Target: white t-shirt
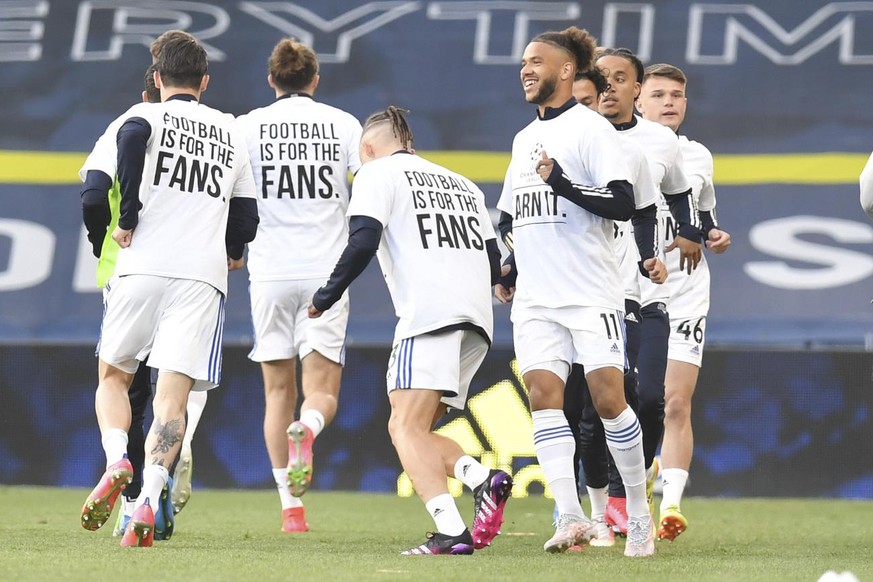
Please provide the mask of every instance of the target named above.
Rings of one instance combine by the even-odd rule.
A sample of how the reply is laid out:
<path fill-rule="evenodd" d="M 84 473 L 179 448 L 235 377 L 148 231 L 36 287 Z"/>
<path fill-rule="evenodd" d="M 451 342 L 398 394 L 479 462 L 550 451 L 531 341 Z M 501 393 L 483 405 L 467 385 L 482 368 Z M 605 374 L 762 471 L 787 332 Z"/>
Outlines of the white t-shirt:
<path fill-rule="evenodd" d="M 544 120 L 537 118 L 515 136 L 512 147 L 512 154 L 498 208 L 512 216 L 515 259 L 519 274 L 513 308 L 554 308 L 570 306 L 624 309 L 623 290 L 614 240 L 614 221 L 600 217 L 554 193 L 534 170 L 543 150 L 559 163 L 571 183 L 604 189 L 609 182 L 617 180 L 633 181 L 615 129 L 601 115 L 577 104 L 554 118 Z"/>
<path fill-rule="evenodd" d="M 625 298 L 639 303 L 641 299 L 639 262 L 641 257 L 636 243 L 634 229 L 631 221 L 615 221 L 616 252 L 620 262 L 619 266 L 624 288 Z M 658 203 L 661 197 L 651 176 L 648 162 L 641 147 L 637 142 L 620 131 L 618 134 L 625 157 L 634 179 L 635 208 L 638 210 Z M 660 245 L 659 223 L 656 223 L 654 246 L 657 256 L 663 258 L 663 249 Z"/>
<path fill-rule="evenodd" d="M 710 274 L 705 254 L 696 268 L 690 275 L 679 269 L 679 259 L 678 252 L 667 253 L 668 278 L 666 283 L 669 293 L 668 309 L 671 319 L 685 319 L 704 316 L 708 313 L 710 297 Z M 712 211 L 715 207 L 715 193 L 713 183 L 713 158 L 708 149 L 698 142 L 689 140 L 681 135 L 679 141 L 684 161 L 684 169 L 691 183 L 695 207 L 703 211 Z M 671 216 L 665 230 L 665 244 L 671 244 L 677 228 Z"/>
<path fill-rule="evenodd" d="M 93 170 L 97 170 L 103 172 L 112 180 L 116 180 L 117 152 L 117 137 L 118 131 L 123 124 L 130 116 L 127 113 L 113 120 L 101 136 L 97 140 L 94 147 L 87 157 L 85 162 L 79 171 L 79 178 L 83 183 L 86 179 L 88 171 Z"/>
<path fill-rule="evenodd" d="M 872 153 L 859 177 L 860 193 L 860 202 L 867 215 L 873 218 L 873 155 Z"/>
<path fill-rule="evenodd" d="M 397 153 L 370 162 L 362 166 L 355 178 L 354 191 L 347 216 L 367 216 L 378 220 L 384 226 L 377 256 L 399 319 L 395 332 L 395 341 L 461 323 L 472 323 L 493 337 L 490 266 L 484 241 L 496 238 L 481 190 L 466 178 L 413 154 Z"/>
<path fill-rule="evenodd" d="M 128 110 L 123 119 L 144 118 L 151 126 L 139 195 L 142 206 L 130 246 L 119 251 L 116 275 L 145 274 L 202 281 L 227 294 L 227 259 L 225 238 L 230 200 L 235 197 L 254 198 L 255 194 L 247 148 L 232 116 L 193 101 L 172 99 L 163 103 L 140 103 Z"/>
<path fill-rule="evenodd" d="M 636 115 L 636 125 L 620 133 L 635 140 L 642 148 L 648 161 L 652 178 L 660 193 L 667 195 L 675 195 L 689 190 L 691 186 L 683 169 L 684 165 L 678 139 L 675 133 L 667 127 Z M 657 302 L 666 302 L 669 296 L 669 288 L 663 284 L 659 285 L 652 282 L 640 273 L 639 277 L 641 294 L 641 305 L 645 306 Z M 659 232 L 666 232 L 666 219 L 671 216 L 665 197 L 659 196 Z M 678 249 L 670 252 L 678 257 Z M 666 256 L 661 255 L 663 261 Z"/>
<path fill-rule="evenodd" d="M 257 189 L 260 220 L 257 238 L 248 245 L 248 271 L 252 281 L 327 278 L 344 248 L 348 233 L 345 215 L 349 202 L 348 174 L 360 168 L 359 151 L 361 124 L 350 114 L 302 95 L 292 95 L 237 118 L 248 144 L 252 168 Z"/>

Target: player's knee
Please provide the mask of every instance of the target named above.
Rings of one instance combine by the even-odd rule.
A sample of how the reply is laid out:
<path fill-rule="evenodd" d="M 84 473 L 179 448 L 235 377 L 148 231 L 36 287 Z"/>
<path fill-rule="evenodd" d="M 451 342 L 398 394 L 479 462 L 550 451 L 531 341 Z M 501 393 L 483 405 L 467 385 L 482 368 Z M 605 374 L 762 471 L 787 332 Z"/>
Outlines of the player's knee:
<path fill-rule="evenodd" d="M 603 390 L 596 395 L 592 393 L 592 399 L 596 410 L 600 418 L 616 418 L 628 405 L 624 395 L 623 391 L 611 390 L 607 391 Z"/>
<path fill-rule="evenodd" d="M 182 419 L 182 433 L 184 433 L 184 421 L 186 410 L 186 399 L 182 398 L 178 398 L 174 395 L 162 394 L 156 394 L 153 403 L 153 407 L 154 417 L 162 419 L 165 424 L 171 420 Z"/>
<path fill-rule="evenodd" d="M 430 427 L 423 423 L 417 418 L 411 415 L 406 414 L 395 409 L 393 410 L 388 423 L 388 430 L 393 442 L 395 445 L 424 434 L 430 432 Z"/>
<path fill-rule="evenodd" d="M 672 395 L 667 401 L 665 405 L 665 422 L 680 422 L 690 420 L 691 410 L 691 398 L 679 395 Z"/>

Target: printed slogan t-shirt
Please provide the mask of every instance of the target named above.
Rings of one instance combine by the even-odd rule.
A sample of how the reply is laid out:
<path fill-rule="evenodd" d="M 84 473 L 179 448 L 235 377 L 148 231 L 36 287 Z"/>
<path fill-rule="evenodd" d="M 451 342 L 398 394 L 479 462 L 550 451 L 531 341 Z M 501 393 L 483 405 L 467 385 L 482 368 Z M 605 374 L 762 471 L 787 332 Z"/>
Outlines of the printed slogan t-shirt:
<path fill-rule="evenodd" d="M 572 307 L 595 307 L 624 310 L 623 288 L 614 241 L 614 221 L 596 215 L 557 195 L 534 169 L 543 151 L 558 162 L 571 183 L 604 189 L 611 181 L 622 180 L 633 183 L 615 130 L 605 118 L 583 106 L 573 106 L 556 117 L 548 119 L 536 119 L 516 135 L 512 147 L 512 154 L 498 208 L 512 216 L 514 251 L 518 274 L 513 309 Z"/>
<path fill-rule="evenodd" d="M 362 166 L 355 178 L 354 192 L 347 215 L 373 217 L 382 224 L 383 230 L 377 256 L 399 319 L 395 332 L 396 341 L 460 323 L 471 323 L 485 331 L 490 339 L 493 333 L 490 268 L 484 241 L 496 238 L 481 189 L 465 178 L 413 154 L 400 152 L 370 162 Z"/>
<path fill-rule="evenodd" d="M 329 276 L 344 247 L 348 234 L 345 212 L 349 203 L 348 172 L 356 173 L 360 165 L 358 149 L 361 135 L 361 125 L 352 115 L 301 94 L 283 97 L 266 107 L 260 108 L 238 118 L 247 142 L 256 185 L 260 220 L 258 236 L 249 244 L 248 267 L 251 281 L 322 278 Z"/>
<path fill-rule="evenodd" d="M 232 116 L 193 101 L 172 99 L 163 103 L 134 105 L 125 115 L 125 119 L 138 117 L 147 121 L 152 128 L 146 146 L 144 169 L 139 191 L 141 209 L 130 247 L 119 250 L 116 275 L 145 274 L 202 281 L 227 294 L 227 258 L 225 238 L 230 200 L 235 197 L 255 198 L 255 188 L 245 142 Z"/>

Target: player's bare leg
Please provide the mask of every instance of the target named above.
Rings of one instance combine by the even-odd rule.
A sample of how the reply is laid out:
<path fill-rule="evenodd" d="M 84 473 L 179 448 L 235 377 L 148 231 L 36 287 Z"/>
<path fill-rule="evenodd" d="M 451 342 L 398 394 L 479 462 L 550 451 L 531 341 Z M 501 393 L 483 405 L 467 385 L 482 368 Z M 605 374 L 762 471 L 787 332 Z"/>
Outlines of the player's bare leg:
<path fill-rule="evenodd" d="M 131 419 L 131 413 L 128 390 L 134 376 L 118 368 L 98 359 L 98 370 L 99 382 L 95 396 L 95 408 L 99 427 L 102 431 L 112 428 L 119 428 L 125 431 L 129 430 Z"/>
<path fill-rule="evenodd" d="M 173 484 L 171 494 L 171 502 L 174 514 L 179 513 L 186 505 L 190 499 L 192 493 L 193 467 L 192 441 L 208 399 L 208 391 L 193 391 L 189 393 L 186 409 L 187 423 L 178 462 L 173 477 Z"/>
<path fill-rule="evenodd" d="M 305 521 L 303 505 L 300 500 L 292 496 L 288 486 L 288 476 L 287 471 L 289 450 L 287 430 L 294 417 L 297 400 L 296 359 L 261 362 L 265 393 L 265 414 L 263 427 L 265 442 L 272 469 L 272 473 L 280 498 L 282 509 L 282 530 L 288 533 L 300 533 L 308 530 L 308 525 Z"/>
<path fill-rule="evenodd" d="M 153 413 L 154 419 L 145 443 L 146 458 L 143 474 L 143 487 L 137 502 L 137 507 L 121 541 L 121 546 L 150 546 L 154 538 L 154 515 L 159 505 L 161 492 L 167 485 L 169 478 L 169 471 L 179 452 L 185 432 L 185 418 L 188 396 L 195 381 L 186 375 L 166 370 L 160 370 L 153 401 Z M 164 518 L 171 519 L 172 515 Z"/>
<path fill-rule="evenodd" d="M 95 394 L 95 410 L 101 433 L 101 440 L 106 457 L 106 471 L 98 483 L 86 499 L 81 512 L 81 523 L 84 528 L 92 531 L 100 528 L 109 518 L 120 493 L 133 479 L 133 467 L 126 457 L 128 440 L 127 432 L 131 421 L 131 410 L 128 395 L 128 389 L 133 376 L 99 359 L 98 370 L 99 384 Z"/>
<path fill-rule="evenodd" d="M 390 436 L 403 468 L 409 477 L 419 497 L 434 520 L 437 532 L 446 547 L 438 553 L 473 553 L 472 538 L 447 487 L 445 462 L 443 457 L 444 437 L 439 437 L 432 432 L 433 421 L 442 405 L 440 401 L 442 395 L 441 391 L 403 388 L 390 391 L 391 414 L 388 427 Z M 431 540 L 404 553 L 435 553 L 427 547 Z"/>
<path fill-rule="evenodd" d="M 643 557 L 651 555 L 654 551 L 654 539 L 653 524 L 646 497 L 646 477 L 642 445 L 642 433 L 637 417 L 627 403 L 625 397 L 622 371 L 611 366 L 591 370 L 586 376 L 594 406 L 600 416 L 604 426 L 607 444 L 624 483 L 627 496 L 628 526 L 628 534 L 625 555 L 631 557 Z"/>
<path fill-rule="evenodd" d="M 432 443 L 439 451 L 442 458 L 446 476 L 453 477 L 466 485 L 474 493 L 474 520 L 470 529 L 475 549 L 487 547 L 500 532 L 500 528 L 504 520 L 503 514 L 505 505 L 511 495 L 513 480 L 508 472 L 498 469 L 489 469 L 465 453 L 458 443 L 447 437 L 431 432 Z M 440 403 L 432 422 L 432 428 L 445 415 L 447 407 L 444 403 Z"/>
<path fill-rule="evenodd" d="M 301 406 L 301 419 L 308 409 L 319 412 L 323 418 L 325 426 L 330 425 L 336 414 L 343 366 L 316 351 L 312 351 L 302 359 L 302 385 L 304 400 Z"/>
<path fill-rule="evenodd" d="M 314 441 L 324 428 L 331 423 L 336 414 L 342 371 L 342 365 L 313 350 L 301 360 L 303 399 L 299 420 L 293 422 L 287 427 L 288 445 L 288 460 L 287 464 L 288 482 L 292 495 L 298 497 L 303 495 L 310 487 L 313 475 L 313 453 L 312 449 Z"/>
<path fill-rule="evenodd" d="M 668 360 L 665 382 L 665 429 L 661 455 L 661 471 L 664 487 L 659 519 L 658 538 L 673 540 L 687 528 L 687 521 L 681 512 L 681 501 L 687 479 L 693 452 L 693 432 L 691 422 L 691 403 L 699 373 L 699 366 L 676 360 Z"/>
<path fill-rule="evenodd" d="M 287 429 L 293 419 L 297 401 L 296 362 L 294 359 L 261 362 L 265 394 L 265 413 L 263 429 L 267 451 L 273 467 L 286 467 L 288 458 Z"/>

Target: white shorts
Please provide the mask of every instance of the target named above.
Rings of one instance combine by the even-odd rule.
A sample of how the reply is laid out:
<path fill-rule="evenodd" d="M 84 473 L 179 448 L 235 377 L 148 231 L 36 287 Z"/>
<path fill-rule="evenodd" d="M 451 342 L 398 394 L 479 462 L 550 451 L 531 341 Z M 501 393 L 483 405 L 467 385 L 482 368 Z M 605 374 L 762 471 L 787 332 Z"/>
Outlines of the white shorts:
<path fill-rule="evenodd" d="M 705 338 L 706 316 L 699 317 L 671 319 L 670 324 L 671 328 L 669 338 L 668 359 L 685 362 L 701 368 Z"/>
<path fill-rule="evenodd" d="M 220 384 L 225 297 L 217 290 L 206 282 L 149 275 L 128 275 L 112 281 L 107 287 L 98 353 L 103 361 L 130 374 L 135 373 L 140 363 L 148 357 L 150 367 L 180 373 L 195 379 L 194 390 L 208 390 Z"/>
<path fill-rule="evenodd" d="M 623 310 L 589 307 L 512 309 L 514 347 L 521 375 L 533 370 L 547 370 L 557 374 L 565 383 L 573 363 L 582 364 L 586 373 L 605 367 L 614 367 L 624 371 L 626 366 L 624 316 Z"/>
<path fill-rule="evenodd" d="M 386 376 L 388 394 L 396 389 L 425 389 L 441 391 L 444 395 L 441 401 L 451 408 L 460 410 L 464 409 L 471 380 L 483 361 L 489 349 L 488 344 L 482 336 L 474 331 L 466 330 L 457 330 L 433 335 L 426 334 L 400 340 L 393 345 Z"/>
<path fill-rule="evenodd" d="M 262 362 L 291 359 L 298 356 L 302 358 L 314 351 L 335 362 L 343 365 L 345 354 L 345 338 L 349 312 L 349 301 L 348 292 L 344 293 L 341 299 L 318 318 L 309 318 L 308 309 L 312 296 L 323 283 L 324 279 L 306 279 L 302 280 L 257 281 L 250 282 L 251 308 L 255 342 L 248 357 L 255 362 Z"/>

